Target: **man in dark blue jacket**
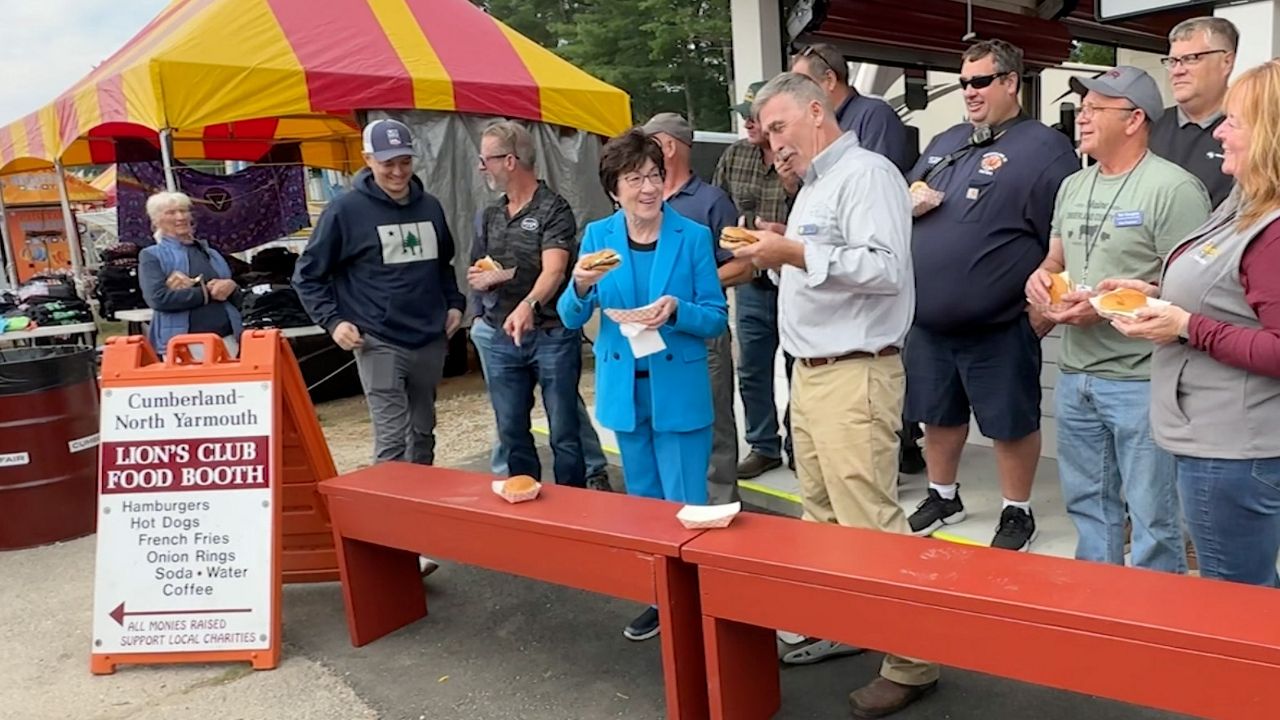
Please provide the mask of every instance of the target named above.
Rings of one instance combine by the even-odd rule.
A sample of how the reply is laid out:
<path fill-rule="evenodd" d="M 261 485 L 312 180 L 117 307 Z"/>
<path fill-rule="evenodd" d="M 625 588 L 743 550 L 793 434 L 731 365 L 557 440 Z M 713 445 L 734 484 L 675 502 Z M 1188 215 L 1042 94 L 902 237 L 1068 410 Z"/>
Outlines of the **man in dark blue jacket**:
<path fill-rule="evenodd" d="M 310 317 L 329 332 L 340 348 L 354 350 L 375 433 L 375 462 L 398 460 L 430 465 L 434 459 L 435 391 L 442 376 L 448 338 L 459 328 L 465 303 L 452 266 L 455 248 L 441 204 L 413 174 L 414 148 L 409 128 L 398 121 L 386 119 L 369 122 L 362 135 L 366 167 L 354 177 L 353 190 L 334 199 L 324 211 L 296 268 L 294 284 Z"/>

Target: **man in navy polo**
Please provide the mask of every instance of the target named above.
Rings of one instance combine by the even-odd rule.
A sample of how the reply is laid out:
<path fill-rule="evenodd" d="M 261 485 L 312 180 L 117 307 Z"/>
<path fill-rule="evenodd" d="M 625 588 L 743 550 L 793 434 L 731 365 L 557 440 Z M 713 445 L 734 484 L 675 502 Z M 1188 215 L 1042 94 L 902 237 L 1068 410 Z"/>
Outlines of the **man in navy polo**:
<path fill-rule="evenodd" d="M 726 288 L 750 280 L 753 268 L 749 260 L 735 259 L 732 253 L 718 246 L 718 239 L 722 228 L 737 224 L 738 211 L 729 196 L 720 188 L 706 183 L 693 172 L 691 164 L 693 129 L 686 119 L 677 113 L 656 114 L 642 127 L 663 149 L 665 174 L 664 199 L 677 213 L 710 228 L 721 285 Z M 713 428 L 712 456 L 708 473 L 708 497 L 711 504 L 731 503 L 740 499 L 737 485 L 738 441 L 734 403 L 734 374 L 730 333 L 727 328 L 722 335 L 707 342 L 715 418 Z"/>
<path fill-rule="evenodd" d="M 927 426 L 925 447 L 930 485 L 927 496 L 909 520 L 913 533 L 923 536 L 964 519 L 965 511 L 956 486 L 956 471 L 967 439 L 971 409 L 983 434 L 993 440 L 1004 501 L 992 546 L 1026 551 L 1036 532 L 1029 500 L 1040 451 L 1040 336 L 1052 326 L 1042 318 L 1029 316 L 1023 286 L 1018 280 L 1036 269 L 1047 253 L 1054 200 L 1061 181 L 1081 166 L 1067 137 L 1023 115 L 1017 98 L 1023 66 L 1021 50 L 1002 40 L 978 41 L 964 52 L 960 78 L 969 120 L 936 136 L 907 178 L 944 194 L 936 208 L 917 205 L 912 240 L 918 304 L 905 355 L 907 378 L 906 416 Z"/>
<path fill-rule="evenodd" d="M 834 46 L 827 44 L 814 44 L 808 46 L 792 59 L 791 71 L 809 76 L 823 88 L 836 112 L 837 123 L 842 131 L 854 131 L 862 147 L 886 157 L 905 175 L 917 160 L 918 147 L 913 147 L 911 137 L 905 125 L 890 105 L 883 100 L 862 95 L 849 85 L 848 64 L 844 57 Z"/>

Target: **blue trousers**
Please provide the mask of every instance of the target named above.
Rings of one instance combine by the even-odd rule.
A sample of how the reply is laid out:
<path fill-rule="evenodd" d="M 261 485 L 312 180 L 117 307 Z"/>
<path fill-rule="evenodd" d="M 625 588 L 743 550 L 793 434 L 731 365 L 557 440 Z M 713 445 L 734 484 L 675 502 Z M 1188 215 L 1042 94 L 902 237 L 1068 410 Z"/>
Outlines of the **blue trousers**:
<path fill-rule="evenodd" d="M 657 432 L 652 427 L 652 405 L 650 383 L 648 378 L 636 378 L 636 429 L 631 432 L 616 432 L 622 459 L 626 487 L 629 494 L 695 505 L 706 505 L 708 500 L 707 470 L 711 455 L 713 430 L 711 425 L 690 432 Z"/>
<path fill-rule="evenodd" d="M 579 439 L 585 462 L 586 477 L 604 475 L 607 471 L 607 460 L 588 411 L 580 394 L 577 398 L 577 407 L 579 427 Z M 497 331 L 477 317 L 470 328 L 470 337 L 476 347 L 486 385 L 490 382 L 489 371 L 490 361 L 488 357 Z M 505 476 L 509 474 L 507 449 L 495 434 L 492 444 L 491 459 L 491 472 L 496 475 Z"/>
<path fill-rule="evenodd" d="M 1186 521 L 1195 546 L 1202 577 L 1280 588 L 1276 565 L 1280 547 L 1280 458 L 1258 459 L 1211 459 L 1176 456 L 1178 480 Z"/>

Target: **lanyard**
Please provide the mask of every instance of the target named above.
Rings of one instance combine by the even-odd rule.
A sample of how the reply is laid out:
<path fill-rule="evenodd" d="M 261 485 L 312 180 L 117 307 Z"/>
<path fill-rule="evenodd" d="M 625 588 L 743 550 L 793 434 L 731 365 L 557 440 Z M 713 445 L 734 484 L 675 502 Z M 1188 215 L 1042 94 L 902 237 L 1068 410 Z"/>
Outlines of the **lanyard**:
<path fill-rule="evenodd" d="M 1101 217 L 1098 227 L 1091 232 L 1092 204 L 1097 180 L 1101 173 L 1101 168 L 1092 178 L 1085 211 L 1085 224 L 1083 229 L 1085 253 L 1082 276 L 1080 282 L 1088 284 L 1088 274 L 1091 257 L 1106 223 L 1106 219 L 1110 214 L 1132 175 L 1145 159 L 1146 152 L 1137 163 L 1125 173 L 1120 186 L 1114 195 Z"/>

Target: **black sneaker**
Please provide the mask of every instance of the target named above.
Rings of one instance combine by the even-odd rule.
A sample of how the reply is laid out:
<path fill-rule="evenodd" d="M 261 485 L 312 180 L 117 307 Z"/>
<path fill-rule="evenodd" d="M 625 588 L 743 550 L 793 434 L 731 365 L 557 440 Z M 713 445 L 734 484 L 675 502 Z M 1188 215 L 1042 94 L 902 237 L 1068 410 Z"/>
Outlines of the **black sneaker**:
<path fill-rule="evenodd" d="M 585 487 L 588 489 L 606 492 L 611 492 L 613 491 L 607 471 L 586 477 Z"/>
<path fill-rule="evenodd" d="M 660 630 L 658 611 L 656 607 L 649 607 L 643 612 L 625 628 L 623 633 L 626 638 L 633 641 L 643 641 L 658 635 Z"/>
<path fill-rule="evenodd" d="M 919 446 L 913 443 L 904 443 L 901 448 L 900 452 L 899 471 L 901 474 L 912 475 L 920 474 L 926 470 L 926 464 L 922 450 Z"/>
<path fill-rule="evenodd" d="M 763 455 L 753 450 L 737 466 L 737 478 L 742 479 L 751 479 L 756 478 L 769 471 L 781 466 L 782 462 L 780 458 L 771 458 Z"/>
<path fill-rule="evenodd" d="M 991 547 L 1025 552 L 1029 550 L 1031 542 L 1035 539 L 1038 533 L 1032 513 L 1015 506 L 1004 507 Z"/>
<path fill-rule="evenodd" d="M 930 487 L 926 498 L 918 504 L 916 511 L 907 519 L 913 535 L 920 536 L 927 536 L 947 525 L 959 523 L 967 517 L 957 488 L 955 499 L 945 499 L 935 490 Z"/>

